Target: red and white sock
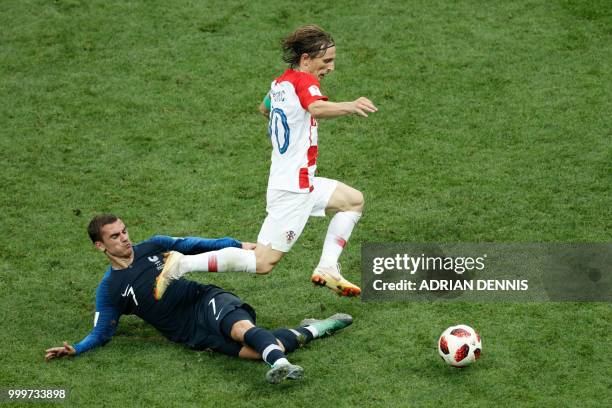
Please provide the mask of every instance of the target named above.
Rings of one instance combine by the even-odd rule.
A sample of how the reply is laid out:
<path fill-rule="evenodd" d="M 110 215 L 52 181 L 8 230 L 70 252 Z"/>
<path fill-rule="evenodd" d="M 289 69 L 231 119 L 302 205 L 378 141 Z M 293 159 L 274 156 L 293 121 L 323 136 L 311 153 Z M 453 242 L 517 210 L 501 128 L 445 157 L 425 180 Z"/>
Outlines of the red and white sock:
<path fill-rule="evenodd" d="M 338 259 L 348 240 L 349 239 L 353 229 L 361 217 L 361 213 L 350 211 L 336 213 L 330 222 L 324 243 L 321 257 L 318 267 L 327 267 L 336 266 Z"/>
<path fill-rule="evenodd" d="M 256 273 L 256 260 L 254 251 L 231 247 L 216 251 L 212 251 L 195 255 L 187 255 L 181 258 L 179 268 L 181 276 L 189 272 L 243 272 Z"/>

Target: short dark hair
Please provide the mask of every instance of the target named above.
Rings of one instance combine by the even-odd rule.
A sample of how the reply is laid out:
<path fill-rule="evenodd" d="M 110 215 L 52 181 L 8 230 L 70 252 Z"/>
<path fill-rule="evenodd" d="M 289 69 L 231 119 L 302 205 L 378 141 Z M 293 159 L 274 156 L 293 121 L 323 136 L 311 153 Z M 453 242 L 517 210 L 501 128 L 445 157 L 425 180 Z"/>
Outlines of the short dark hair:
<path fill-rule="evenodd" d="M 283 61 L 289 64 L 293 68 L 298 66 L 302 55 L 306 53 L 312 58 L 324 55 L 327 49 L 332 47 L 336 44 L 330 34 L 326 32 L 319 26 L 313 24 L 303 26 L 298 28 L 291 34 L 282 40 L 283 57 Z"/>
<path fill-rule="evenodd" d="M 108 224 L 111 224 L 118 220 L 118 217 L 114 215 L 109 213 L 100 214 L 93 217 L 88 226 L 87 230 L 90 238 L 93 243 L 98 241 L 102 241 L 101 231 L 102 227 Z"/>

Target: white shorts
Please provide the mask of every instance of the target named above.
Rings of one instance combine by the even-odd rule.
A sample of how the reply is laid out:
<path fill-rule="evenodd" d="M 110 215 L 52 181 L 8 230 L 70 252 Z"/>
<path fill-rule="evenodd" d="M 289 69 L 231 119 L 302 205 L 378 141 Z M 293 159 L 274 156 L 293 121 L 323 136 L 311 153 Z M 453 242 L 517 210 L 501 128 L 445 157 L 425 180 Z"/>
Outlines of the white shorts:
<path fill-rule="evenodd" d="M 314 189 L 309 193 L 298 193 L 280 190 L 267 190 L 267 214 L 258 236 L 257 243 L 265 245 L 271 244 L 273 249 L 284 252 L 288 252 L 301 234 L 310 216 L 324 217 L 327 205 L 338 184 L 336 180 L 320 177 L 314 177 L 313 185 Z"/>

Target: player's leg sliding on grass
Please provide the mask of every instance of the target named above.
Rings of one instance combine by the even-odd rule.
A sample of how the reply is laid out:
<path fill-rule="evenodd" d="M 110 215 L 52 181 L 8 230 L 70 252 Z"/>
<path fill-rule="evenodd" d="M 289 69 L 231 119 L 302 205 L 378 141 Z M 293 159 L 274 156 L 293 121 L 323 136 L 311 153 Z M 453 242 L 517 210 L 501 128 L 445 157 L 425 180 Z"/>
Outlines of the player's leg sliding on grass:
<path fill-rule="evenodd" d="M 291 364 L 287 359 L 286 354 L 316 338 L 331 334 L 351 324 L 352 320 L 351 316 L 344 314 L 337 314 L 325 320 L 316 320 L 310 319 L 303 321 L 300 327 L 293 329 L 279 329 L 272 332 L 254 325 L 254 317 L 249 308 L 245 308 L 239 299 L 230 294 L 225 294 L 205 302 L 205 311 L 202 315 L 211 315 L 204 320 L 210 324 L 217 321 L 221 318 L 219 325 L 221 334 L 227 338 L 243 345 L 237 348 L 235 343 L 222 342 L 216 350 L 229 355 L 237 355 L 242 358 L 255 359 L 261 359 L 270 365 L 270 369 L 266 375 L 266 380 L 271 383 L 278 383 L 286 379 L 296 380 L 301 378 L 304 370 L 299 366 Z M 218 260 L 212 261 L 214 257 L 219 257 L 219 253 L 225 253 L 227 249 L 236 248 L 226 248 L 222 250 L 196 255 L 184 255 L 178 252 L 170 252 L 166 254 L 164 267 L 156 280 L 154 296 L 157 301 L 161 300 L 168 287 L 176 280 L 180 279 L 187 272 L 207 270 L 212 271 L 219 268 Z M 234 309 L 222 317 L 222 312 L 226 307 Z"/>
<path fill-rule="evenodd" d="M 210 350 L 236 357 L 264 360 L 271 367 L 266 376 L 268 382 L 277 383 L 287 379 L 300 379 L 304 373 L 302 368 L 289 362 L 286 355 L 308 341 L 344 328 L 353 322 L 349 315 L 336 315 L 321 321 L 310 320 L 295 329 L 280 329 L 272 332 L 256 326 L 256 314 L 254 309 L 235 295 L 217 286 L 180 279 L 190 268 L 208 270 L 255 270 L 254 253 L 237 248 L 254 248 L 254 244 L 238 241 L 232 238 L 208 239 L 195 237 L 179 238 L 157 235 L 137 244 L 132 244 L 126 227 L 122 220 L 112 214 L 101 214 L 94 217 L 88 226 L 88 233 L 96 249 L 105 254 L 110 264 L 96 291 L 96 311 L 93 330 L 79 342 L 73 345 L 65 341 L 62 346 L 45 349 L 45 361 L 65 357 L 75 357 L 108 343 L 116 332 L 118 322 L 122 314 L 134 314 L 150 324 L 171 341 L 183 344 L 194 350 Z M 203 255 L 194 257 L 183 255 L 182 252 Z M 242 262 L 245 255 L 249 260 Z"/>
<path fill-rule="evenodd" d="M 189 272 L 243 272 L 256 273 L 256 259 L 254 251 L 237 248 L 229 247 L 217 251 L 213 251 L 194 255 L 186 255 L 177 257 L 177 273 L 181 276 Z"/>
<path fill-rule="evenodd" d="M 220 325 L 222 334 L 236 342 L 243 344 L 238 353 L 238 357 L 253 359 L 261 359 L 271 367 L 266 376 L 266 380 L 271 383 L 278 383 L 286 379 L 300 379 L 303 375 L 303 369 L 299 366 L 291 364 L 288 360 L 285 353 L 290 351 L 280 343 L 273 333 L 260 327 L 256 327 L 249 313 L 243 309 L 236 309 L 225 317 Z M 225 347 L 219 351 L 232 355 L 232 347 Z"/>
<path fill-rule="evenodd" d="M 342 296 L 359 296 L 361 289 L 341 276 L 338 260 L 355 226 L 361 217 L 364 201 L 361 192 L 335 180 L 315 178 L 316 191 L 308 195 L 272 194 L 271 197 L 277 197 L 281 203 L 278 208 L 274 205 L 269 206 L 270 210 L 258 238 L 258 245 L 254 251 L 231 247 L 195 255 L 185 255 L 175 252 L 167 254 L 164 269 L 157 279 L 155 294 L 156 299 L 160 298 L 171 281 L 178 279 L 190 272 L 244 272 L 264 274 L 269 273 L 278 262 L 297 240 L 310 216 L 324 216 L 328 213 L 335 213 L 330 222 L 324 242 L 320 260 L 311 277 L 313 283 L 320 286 L 326 286 Z M 295 204 L 295 208 L 286 204 Z M 306 213 L 303 208 L 309 209 Z"/>
<path fill-rule="evenodd" d="M 246 309 L 238 308 L 224 317 L 220 325 L 223 335 L 243 344 L 238 353 L 239 357 L 243 358 L 261 360 L 265 361 L 270 367 L 266 375 L 266 379 L 269 383 L 276 384 L 286 379 L 295 380 L 302 378 L 304 371 L 302 367 L 290 363 L 286 354 L 291 352 L 314 339 L 329 335 L 348 326 L 352 323 L 352 316 L 345 314 L 336 314 L 325 320 L 306 319 L 301 326 L 294 329 L 279 329 L 272 331 L 255 326 L 252 316 Z M 232 355 L 234 348 L 231 343 L 217 350 Z"/>
<path fill-rule="evenodd" d="M 184 255 L 178 252 L 174 251 L 169 252 L 164 255 L 165 261 L 164 267 L 156 280 L 154 297 L 158 300 L 162 297 L 169 284 L 174 280 L 179 279 L 187 273 L 192 272 L 243 272 L 256 273 L 256 259 L 254 251 L 232 247 L 228 247 L 220 250 L 193 255 Z"/>

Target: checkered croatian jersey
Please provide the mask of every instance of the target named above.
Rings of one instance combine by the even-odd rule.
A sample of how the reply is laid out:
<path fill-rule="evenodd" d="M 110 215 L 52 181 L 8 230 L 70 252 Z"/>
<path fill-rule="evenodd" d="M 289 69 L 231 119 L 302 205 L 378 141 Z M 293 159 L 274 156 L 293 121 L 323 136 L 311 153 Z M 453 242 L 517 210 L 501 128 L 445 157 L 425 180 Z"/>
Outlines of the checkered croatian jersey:
<path fill-rule="evenodd" d="M 271 158 L 271 166 L 268 184 L 268 189 L 274 189 L 302 193 L 307 193 L 313 190 L 313 178 L 315 173 L 318 150 L 317 135 L 317 121 L 310 114 L 307 109 L 310 104 L 318 100 L 328 100 L 321 93 L 317 78 L 308 73 L 288 69 L 282 75 L 272 82 L 270 93 L 271 106 L 268 132 L 273 146 Z"/>

